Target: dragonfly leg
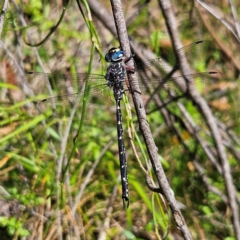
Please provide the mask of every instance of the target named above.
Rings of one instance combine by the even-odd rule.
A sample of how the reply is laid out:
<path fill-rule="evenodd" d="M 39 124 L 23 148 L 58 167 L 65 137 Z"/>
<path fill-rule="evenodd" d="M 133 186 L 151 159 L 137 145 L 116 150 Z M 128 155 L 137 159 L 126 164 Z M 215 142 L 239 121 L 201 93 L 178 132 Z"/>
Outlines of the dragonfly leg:
<path fill-rule="evenodd" d="M 128 73 L 135 73 L 135 68 L 134 67 L 126 66 L 125 64 L 125 68 Z M 132 58 L 136 55 L 134 54 L 130 56 L 125 58 L 124 61 L 124 63 L 126 63 Z"/>
<path fill-rule="evenodd" d="M 134 67 L 126 66 L 125 67 L 126 71 L 129 73 L 135 73 L 135 68 Z"/>
<path fill-rule="evenodd" d="M 130 55 L 132 56 L 127 57 L 124 59 L 124 63 L 126 63 L 132 58 L 136 55 L 134 54 Z"/>

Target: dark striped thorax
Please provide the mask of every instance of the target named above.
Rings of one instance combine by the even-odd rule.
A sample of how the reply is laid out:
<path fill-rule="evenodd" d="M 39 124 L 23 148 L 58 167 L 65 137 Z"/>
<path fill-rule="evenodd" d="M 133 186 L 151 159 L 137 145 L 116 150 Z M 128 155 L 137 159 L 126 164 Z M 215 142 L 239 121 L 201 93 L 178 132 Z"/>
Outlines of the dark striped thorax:
<path fill-rule="evenodd" d="M 123 61 L 125 57 L 124 54 L 123 50 L 120 49 L 122 48 L 111 48 L 108 52 L 105 57 L 105 61 L 110 62 L 110 64 L 107 69 L 105 77 L 108 86 L 113 88 L 114 94 L 116 100 L 121 100 L 122 96 L 124 92 L 123 85 L 126 74 L 126 70 Z"/>

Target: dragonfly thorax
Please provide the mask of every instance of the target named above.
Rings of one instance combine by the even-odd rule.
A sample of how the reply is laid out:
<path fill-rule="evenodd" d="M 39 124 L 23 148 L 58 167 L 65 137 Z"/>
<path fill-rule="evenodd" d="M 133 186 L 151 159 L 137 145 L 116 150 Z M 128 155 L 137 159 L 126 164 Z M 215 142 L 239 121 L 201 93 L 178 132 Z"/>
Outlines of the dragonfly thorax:
<path fill-rule="evenodd" d="M 126 71 L 125 66 L 124 66 L 122 61 L 118 62 L 112 63 L 108 66 L 107 71 L 105 76 L 106 82 L 107 80 L 107 85 L 113 89 L 115 100 L 121 100 L 122 96 L 124 93 L 124 81 L 126 73 Z"/>
<path fill-rule="evenodd" d="M 124 51 L 119 47 L 120 48 L 111 48 L 105 56 L 105 59 L 106 61 L 111 63 L 108 67 L 106 73 L 105 78 L 107 81 L 107 85 L 116 89 L 123 89 L 123 83 L 126 75 L 126 71 L 123 61 L 125 57 L 124 55 Z"/>
<path fill-rule="evenodd" d="M 117 62 L 115 63 L 111 63 L 108 67 L 106 73 L 105 78 L 110 86 L 114 86 L 114 85 L 122 83 L 124 81 L 126 73 L 126 70 L 122 62 Z"/>

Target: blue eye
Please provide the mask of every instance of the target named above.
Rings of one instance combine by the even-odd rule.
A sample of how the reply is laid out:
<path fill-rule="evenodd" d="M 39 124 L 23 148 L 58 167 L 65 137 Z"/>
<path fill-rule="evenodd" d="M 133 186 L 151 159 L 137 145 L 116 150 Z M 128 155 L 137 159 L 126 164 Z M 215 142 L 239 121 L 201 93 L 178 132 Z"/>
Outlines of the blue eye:
<path fill-rule="evenodd" d="M 110 52 L 109 54 L 108 52 L 105 56 L 105 60 L 106 62 L 110 62 L 111 60 Z"/>
<path fill-rule="evenodd" d="M 124 55 L 124 51 L 118 48 L 114 48 L 110 49 L 108 53 L 105 56 L 105 60 L 108 62 L 114 62 L 122 60 L 122 59 Z"/>
<path fill-rule="evenodd" d="M 122 58 L 124 54 L 124 53 L 121 49 L 120 51 L 113 53 L 112 57 L 112 61 L 117 61 L 121 59 L 122 59 Z"/>

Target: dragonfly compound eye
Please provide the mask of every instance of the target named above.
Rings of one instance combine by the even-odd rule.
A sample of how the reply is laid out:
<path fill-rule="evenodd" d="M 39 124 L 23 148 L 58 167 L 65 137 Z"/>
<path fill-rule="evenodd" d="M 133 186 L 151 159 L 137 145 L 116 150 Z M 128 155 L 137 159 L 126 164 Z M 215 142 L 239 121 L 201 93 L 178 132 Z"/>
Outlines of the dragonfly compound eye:
<path fill-rule="evenodd" d="M 118 48 L 111 48 L 105 56 L 105 60 L 108 62 L 116 62 L 122 60 L 124 56 L 124 52 L 120 47 Z"/>

